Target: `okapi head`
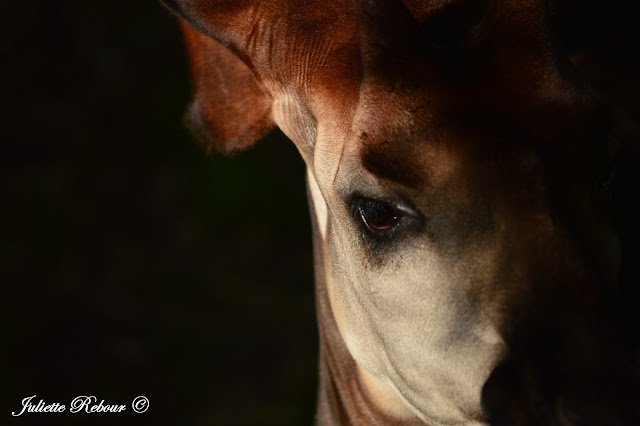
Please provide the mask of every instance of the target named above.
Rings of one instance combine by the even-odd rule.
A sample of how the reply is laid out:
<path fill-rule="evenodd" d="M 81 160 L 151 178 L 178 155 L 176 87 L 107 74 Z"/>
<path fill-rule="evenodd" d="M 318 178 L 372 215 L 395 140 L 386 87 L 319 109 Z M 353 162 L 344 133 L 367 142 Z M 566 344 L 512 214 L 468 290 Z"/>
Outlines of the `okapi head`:
<path fill-rule="evenodd" d="M 374 424 L 623 425 L 640 424 L 639 377 L 633 340 L 627 339 L 617 304 L 621 257 L 619 236 L 611 214 L 611 165 L 619 147 L 610 136 L 610 117 L 578 76 L 554 34 L 554 5 L 542 0 L 163 0 L 182 20 L 196 92 L 187 117 L 196 135 L 225 153 L 245 149 L 276 125 L 294 142 L 305 161 L 314 228 L 318 317 L 321 339 L 319 424 Z"/>

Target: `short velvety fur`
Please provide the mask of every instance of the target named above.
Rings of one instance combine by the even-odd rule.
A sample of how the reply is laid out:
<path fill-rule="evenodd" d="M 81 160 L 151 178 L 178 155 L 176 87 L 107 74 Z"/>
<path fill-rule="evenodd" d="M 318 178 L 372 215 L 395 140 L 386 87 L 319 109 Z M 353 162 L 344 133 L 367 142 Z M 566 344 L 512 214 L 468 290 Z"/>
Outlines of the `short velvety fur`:
<path fill-rule="evenodd" d="M 193 29 L 189 24 L 183 23 L 183 32 L 189 48 L 190 62 L 196 95 L 186 115 L 187 124 L 193 133 L 206 143 L 213 143 L 218 150 L 229 152 L 245 149 L 263 136 L 275 126 L 271 114 L 272 99 L 256 78 L 252 70 L 234 54 L 218 42 Z"/>
<path fill-rule="evenodd" d="M 636 342 L 630 338 L 619 313 L 621 245 L 611 199 L 612 162 L 622 146 L 612 136 L 612 109 L 601 102 L 574 65 L 589 69 L 588 53 L 572 61 L 559 36 L 574 4 L 539 0 L 271 0 L 171 0 L 164 3 L 181 17 L 196 91 L 188 118 L 195 133 L 225 153 L 245 149 L 276 124 L 295 143 L 306 163 L 310 203 L 313 218 L 317 308 L 321 349 L 317 423 L 322 424 L 426 424 L 565 425 L 640 424 L 640 392 Z"/>

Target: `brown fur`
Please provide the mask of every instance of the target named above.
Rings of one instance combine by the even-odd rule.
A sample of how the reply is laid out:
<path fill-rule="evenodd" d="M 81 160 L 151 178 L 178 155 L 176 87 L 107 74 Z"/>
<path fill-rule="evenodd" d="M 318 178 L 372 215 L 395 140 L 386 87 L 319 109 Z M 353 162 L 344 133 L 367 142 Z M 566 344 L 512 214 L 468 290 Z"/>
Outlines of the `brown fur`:
<path fill-rule="evenodd" d="M 276 124 L 293 140 L 307 164 L 314 232 L 317 306 L 321 345 L 318 423 L 323 424 L 605 424 L 637 424 L 640 413 L 632 404 L 640 394 L 634 347 L 627 340 L 614 308 L 620 271 L 620 242 L 612 221 L 610 195 L 596 184 L 616 148 L 609 137 L 609 116 L 571 64 L 554 27 L 555 8 L 539 0 L 454 1 L 374 0 L 249 1 L 178 0 L 166 2 L 182 19 L 194 77 L 195 94 L 190 115 L 195 132 L 225 152 L 245 149 Z M 404 204 L 398 232 L 389 238 L 363 228 L 361 211 L 349 204 L 358 197 Z"/>

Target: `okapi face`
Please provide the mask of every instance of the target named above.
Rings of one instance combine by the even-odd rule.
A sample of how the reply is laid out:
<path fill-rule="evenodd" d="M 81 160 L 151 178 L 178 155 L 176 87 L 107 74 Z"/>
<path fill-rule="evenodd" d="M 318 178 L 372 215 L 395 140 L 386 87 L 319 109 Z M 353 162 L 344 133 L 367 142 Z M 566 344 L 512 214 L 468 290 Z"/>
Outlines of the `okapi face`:
<path fill-rule="evenodd" d="M 331 376 L 331 395 L 342 401 L 325 402 L 321 392 L 319 422 L 367 422 L 348 382 L 353 376 L 373 411 L 389 422 L 528 424 L 633 424 L 640 419 L 636 406 L 638 375 L 614 310 L 620 264 L 620 241 L 611 220 L 609 184 L 616 145 L 609 135 L 609 117 L 577 79 L 569 61 L 552 37 L 550 8 L 546 1 L 458 1 L 360 0 L 264 1 L 164 0 L 182 19 L 197 91 L 188 116 L 195 133 L 225 152 L 244 149 L 277 124 L 296 145 L 307 165 L 315 232 L 319 324 L 326 366 L 322 373 Z M 343 345 L 348 351 L 349 361 L 340 360 Z"/>

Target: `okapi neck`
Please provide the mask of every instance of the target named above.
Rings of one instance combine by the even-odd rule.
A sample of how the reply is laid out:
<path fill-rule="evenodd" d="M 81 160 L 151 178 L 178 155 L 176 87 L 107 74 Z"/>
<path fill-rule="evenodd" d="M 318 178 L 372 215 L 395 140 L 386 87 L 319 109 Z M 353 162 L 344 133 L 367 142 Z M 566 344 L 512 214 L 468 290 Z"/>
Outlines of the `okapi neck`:
<path fill-rule="evenodd" d="M 338 330 L 330 305 L 323 273 L 316 272 L 316 306 L 318 321 L 320 343 L 319 366 L 319 387 L 316 420 L 316 425 L 420 425 L 424 423 L 404 406 L 397 396 L 391 395 L 393 391 L 385 387 L 385 395 L 381 395 L 380 390 L 371 382 L 372 378 L 352 358 Z M 316 270 L 318 265 L 318 253 L 316 249 Z"/>

